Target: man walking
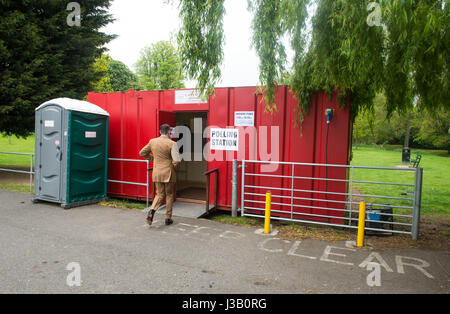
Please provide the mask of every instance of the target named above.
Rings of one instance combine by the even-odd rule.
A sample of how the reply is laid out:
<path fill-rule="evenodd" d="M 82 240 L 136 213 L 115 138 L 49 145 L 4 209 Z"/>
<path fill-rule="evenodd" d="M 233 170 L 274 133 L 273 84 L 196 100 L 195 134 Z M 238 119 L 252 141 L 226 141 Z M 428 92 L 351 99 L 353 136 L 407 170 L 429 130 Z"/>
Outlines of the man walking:
<path fill-rule="evenodd" d="M 169 225 L 173 223 L 172 216 L 172 209 L 174 197 L 174 187 L 176 180 L 176 171 L 181 161 L 177 144 L 170 139 L 172 129 L 169 125 L 165 124 L 160 127 L 160 137 L 153 139 L 141 150 L 139 154 L 142 158 L 150 160 L 153 164 L 153 168 L 152 179 L 156 186 L 157 194 L 151 206 L 147 219 L 148 224 L 151 225 L 156 211 L 160 206 L 165 197 L 166 201 L 166 215 L 165 224 Z M 150 155 L 151 152 L 154 156 Z"/>

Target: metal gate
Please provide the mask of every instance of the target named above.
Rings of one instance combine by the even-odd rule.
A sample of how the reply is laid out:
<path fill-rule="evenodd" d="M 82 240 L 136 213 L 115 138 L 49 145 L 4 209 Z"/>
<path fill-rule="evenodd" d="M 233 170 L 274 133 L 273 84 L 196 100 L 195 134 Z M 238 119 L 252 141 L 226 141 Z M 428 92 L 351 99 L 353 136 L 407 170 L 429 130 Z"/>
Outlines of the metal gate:
<path fill-rule="evenodd" d="M 359 207 L 359 203 L 363 201 L 367 204 L 366 217 L 366 231 L 373 232 L 410 234 L 414 240 L 418 238 L 420 213 L 423 168 L 395 168 L 306 163 L 276 162 L 268 162 L 249 160 L 243 160 L 241 166 L 241 216 L 263 217 L 265 209 L 265 197 L 267 192 L 272 192 L 272 201 L 271 218 L 273 219 L 357 229 Z M 270 173 L 262 171 L 261 165 L 279 166 L 277 170 Z"/>

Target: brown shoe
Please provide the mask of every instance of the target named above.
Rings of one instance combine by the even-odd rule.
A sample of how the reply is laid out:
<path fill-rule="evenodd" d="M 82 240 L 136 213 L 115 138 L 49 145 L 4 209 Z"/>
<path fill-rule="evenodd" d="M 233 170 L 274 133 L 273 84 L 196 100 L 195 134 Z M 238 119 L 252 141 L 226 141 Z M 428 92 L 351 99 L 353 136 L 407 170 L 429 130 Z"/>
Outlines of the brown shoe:
<path fill-rule="evenodd" d="M 165 221 L 165 225 L 171 225 L 173 222 L 173 220 L 171 219 L 166 219 Z"/>
<path fill-rule="evenodd" d="M 152 224 L 152 220 L 153 222 L 154 215 L 156 211 L 155 210 L 151 210 L 151 211 L 148 215 L 146 219 L 148 224 L 151 226 Z"/>

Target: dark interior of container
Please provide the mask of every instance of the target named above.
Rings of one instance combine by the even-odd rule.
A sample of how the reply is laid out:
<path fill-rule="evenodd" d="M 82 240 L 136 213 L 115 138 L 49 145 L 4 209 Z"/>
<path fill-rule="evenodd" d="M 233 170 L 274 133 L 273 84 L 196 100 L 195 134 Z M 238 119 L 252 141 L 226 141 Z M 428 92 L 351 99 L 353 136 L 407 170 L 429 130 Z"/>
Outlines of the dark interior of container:
<path fill-rule="evenodd" d="M 175 140 L 177 141 L 182 159 L 181 165 L 177 173 L 177 199 L 184 199 L 202 201 L 206 201 L 206 178 L 204 174 L 207 170 L 207 162 L 203 154 L 203 150 L 206 140 L 203 136 L 203 132 L 207 125 L 207 112 L 176 112 L 176 126 L 185 126 L 184 132 L 177 134 Z M 190 136 L 185 132 L 189 129 Z"/>

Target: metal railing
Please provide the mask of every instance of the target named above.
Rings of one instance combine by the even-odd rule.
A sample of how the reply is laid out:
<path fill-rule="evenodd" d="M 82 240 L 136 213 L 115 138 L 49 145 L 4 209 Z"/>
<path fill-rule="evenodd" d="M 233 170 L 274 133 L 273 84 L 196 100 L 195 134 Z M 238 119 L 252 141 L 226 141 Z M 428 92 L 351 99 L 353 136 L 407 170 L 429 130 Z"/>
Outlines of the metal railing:
<path fill-rule="evenodd" d="M 150 185 L 149 176 L 149 171 L 153 170 L 149 166 L 149 161 L 147 160 L 125 159 L 113 158 L 108 158 L 108 161 L 131 162 L 146 163 L 147 167 L 146 176 L 146 183 L 133 182 L 123 181 L 109 179 L 106 181 L 113 183 L 125 184 L 129 185 L 146 186 L 146 205 L 148 208 L 149 202 L 149 189 Z M 30 171 L 12 169 L 6 168 L 0 168 L 0 171 L 28 174 L 30 175 L 30 192 L 32 192 L 33 182 L 33 176 L 35 175 L 35 171 L 33 170 L 34 158 L 35 155 L 32 153 L 27 153 L 5 152 L 0 152 L 0 154 L 18 155 L 25 156 L 30 156 Z M 152 188 L 153 192 L 154 194 L 154 188 Z"/>
<path fill-rule="evenodd" d="M 30 170 L 28 171 L 12 169 L 4 168 L 0 168 L 0 171 L 18 173 L 29 174 L 30 176 L 30 185 L 29 183 L 30 188 L 30 192 L 32 192 L 33 182 L 33 176 L 35 173 L 33 169 L 33 165 L 34 155 L 33 153 L 26 153 L 8 152 L 0 152 L 0 154 L 18 155 L 21 156 L 29 156 L 30 158 Z"/>
<path fill-rule="evenodd" d="M 204 174 L 206 177 L 206 202 L 205 206 L 206 206 L 205 210 L 206 214 L 209 214 L 211 210 L 216 210 L 217 208 L 217 203 L 218 189 L 217 191 L 218 185 L 218 175 L 219 171 L 218 168 L 205 172 Z M 214 173 L 214 204 L 212 208 L 211 208 L 209 203 L 210 195 L 210 184 L 211 180 L 210 176 Z"/>
<path fill-rule="evenodd" d="M 374 232 L 410 234 L 414 240 L 418 238 L 421 198 L 423 168 L 398 168 L 340 165 L 308 163 L 276 162 L 268 162 L 249 160 L 243 160 L 241 167 L 241 216 L 264 217 L 266 192 L 272 192 L 272 204 L 276 209 L 270 210 L 273 219 L 357 229 L 358 219 L 358 206 L 361 200 L 367 203 L 366 230 Z M 264 164 L 276 164 L 282 169 L 281 174 L 263 173 L 257 170 L 253 171 L 245 168 L 251 165 L 255 169 Z M 294 175 L 303 167 L 307 167 L 312 176 L 302 176 Z M 342 169 L 337 178 L 330 178 L 327 171 L 337 173 L 330 169 Z M 383 174 L 385 172 L 394 172 L 395 176 Z M 322 174 L 315 176 L 316 171 Z M 395 178 L 395 182 L 387 179 Z"/>
<path fill-rule="evenodd" d="M 149 167 L 149 160 L 126 159 L 114 158 L 108 158 L 108 161 L 129 162 L 131 162 L 146 163 L 147 167 L 146 176 L 146 183 L 134 182 L 125 181 L 115 180 L 108 179 L 107 181 L 112 183 L 116 183 L 130 185 L 145 186 L 146 188 L 146 207 L 149 207 L 149 189 L 150 185 L 149 176 L 149 172 L 153 169 Z M 154 193 L 154 188 L 152 188 L 152 189 Z"/>

